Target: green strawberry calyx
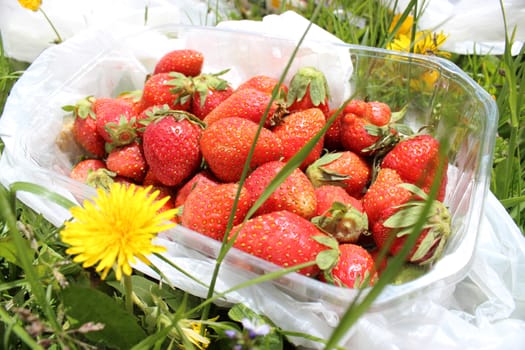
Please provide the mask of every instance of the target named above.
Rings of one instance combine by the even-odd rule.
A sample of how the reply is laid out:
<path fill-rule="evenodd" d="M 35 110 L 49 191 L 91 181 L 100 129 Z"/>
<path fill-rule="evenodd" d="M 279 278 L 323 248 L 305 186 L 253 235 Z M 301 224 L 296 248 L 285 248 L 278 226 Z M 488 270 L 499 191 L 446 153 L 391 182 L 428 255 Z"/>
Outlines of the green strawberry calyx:
<path fill-rule="evenodd" d="M 204 129 L 206 125 L 203 121 L 191 113 L 186 111 L 170 109 L 166 103 L 165 105 L 157 107 L 153 107 L 150 111 L 146 112 L 147 118 L 142 119 L 138 122 L 142 127 L 139 129 L 142 130 L 150 124 L 158 122 L 163 119 L 167 117 L 173 117 L 177 121 L 181 121 L 185 119 L 195 124 Z"/>
<path fill-rule="evenodd" d="M 311 100 L 314 106 L 318 106 L 324 103 L 326 99 L 330 97 L 328 83 L 325 75 L 319 70 L 314 67 L 307 66 L 299 69 L 292 78 L 287 95 L 287 107 L 291 106 L 294 102 L 303 100 L 308 90 L 309 91 Z"/>
<path fill-rule="evenodd" d="M 412 200 L 398 206 L 399 210 L 383 222 L 383 225 L 388 228 L 395 229 L 397 238 L 413 233 L 414 227 L 424 220 L 422 225 L 421 232 L 425 235 L 409 258 L 409 261 L 421 265 L 427 265 L 437 260 L 441 255 L 451 234 L 451 217 L 449 209 L 441 202 L 433 199 L 428 208 L 427 202 L 430 197 L 417 186 L 408 183 L 404 183 L 400 185 L 414 193 L 416 197 Z"/>
<path fill-rule="evenodd" d="M 315 187 L 319 187 L 322 185 L 334 185 L 344 187 L 343 181 L 350 177 L 347 175 L 338 173 L 338 172 L 323 168 L 323 165 L 329 164 L 337 159 L 342 156 L 342 152 L 336 152 L 334 153 L 328 153 L 324 155 L 311 164 L 306 170 L 306 174 L 314 186 Z"/>
<path fill-rule="evenodd" d="M 127 145 L 135 141 L 137 138 L 136 118 L 134 117 L 128 120 L 125 115 L 121 115 L 118 123 L 113 122 L 109 122 L 105 125 L 105 129 L 108 133 L 111 140 L 111 143 L 106 143 L 107 147 L 106 151 L 110 151 L 112 148 Z"/>
<path fill-rule="evenodd" d="M 73 113 L 75 117 L 83 119 L 89 118 L 96 119 L 96 116 L 92 108 L 92 105 L 95 100 L 94 96 L 88 96 L 77 101 L 75 105 L 66 105 L 61 108 L 65 111 Z"/>
<path fill-rule="evenodd" d="M 170 72 L 169 76 L 174 78 L 165 83 L 173 87 L 170 91 L 178 96 L 177 97 L 174 103 L 184 104 L 195 97 L 192 96 L 199 95 L 199 103 L 201 107 L 204 106 L 209 90 L 221 91 L 227 89 L 229 85 L 228 81 L 219 77 L 227 73 L 230 69 L 226 69 L 217 73 L 203 74 L 193 77 L 189 77 L 177 72 Z"/>
<path fill-rule="evenodd" d="M 318 253 L 316 257 L 316 263 L 321 271 L 331 271 L 337 264 L 340 254 L 338 241 L 333 238 L 329 236 L 323 235 L 320 235 L 311 237 L 319 243 L 329 248 Z"/>
<path fill-rule="evenodd" d="M 324 213 L 311 219 L 311 220 L 317 227 L 331 236 L 341 243 L 349 242 L 348 243 L 356 242 L 362 233 L 363 234 L 368 235 L 368 219 L 366 214 L 360 211 L 351 205 L 347 205 L 340 202 L 334 202 L 331 207 Z"/>

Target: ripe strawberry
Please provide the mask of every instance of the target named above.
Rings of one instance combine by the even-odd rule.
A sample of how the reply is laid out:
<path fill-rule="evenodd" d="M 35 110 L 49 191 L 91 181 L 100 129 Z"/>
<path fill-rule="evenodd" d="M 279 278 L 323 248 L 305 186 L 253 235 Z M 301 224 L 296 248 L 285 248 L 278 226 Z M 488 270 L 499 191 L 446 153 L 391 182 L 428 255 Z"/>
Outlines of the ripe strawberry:
<path fill-rule="evenodd" d="M 316 226 L 306 219 L 298 215 L 285 210 L 280 211 L 276 211 L 251 218 L 243 224 L 235 226 L 231 231 L 232 235 L 239 233 L 234 243 L 234 247 L 283 267 L 289 267 L 308 262 L 315 261 L 318 254 L 323 251 L 328 249 L 326 246 L 316 241 L 313 237 L 318 236 L 326 236 Z M 315 265 L 300 269 L 298 272 L 307 276 L 316 276 L 319 272 L 319 267 Z"/>
<path fill-rule="evenodd" d="M 258 124 L 250 120 L 236 117 L 230 117 L 221 119 L 210 125 L 203 131 L 200 143 L 202 154 L 212 173 L 220 180 L 224 182 L 236 182 L 241 178 L 242 171 L 258 129 Z M 254 169 L 258 166 L 267 162 L 279 159 L 282 155 L 283 150 L 281 142 L 279 138 L 269 130 L 262 128 L 256 144 L 255 150 L 250 163 L 250 168 Z"/>
<path fill-rule="evenodd" d="M 202 127 L 199 120 L 190 114 L 183 112 L 178 112 L 174 111 L 169 115 L 163 116 L 147 125 L 143 134 L 143 149 L 145 158 L 154 177 L 163 184 L 167 186 L 177 186 L 196 172 L 200 166 L 202 158 L 199 146 L 199 142 L 202 132 Z"/>
<path fill-rule="evenodd" d="M 86 159 L 81 161 L 74 165 L 69 175 L 73 179 L 86 184 L 90 186 L 95 187 L 109 188 L 109 186 L 114 180 L 116 174 L 107 169 L 106 164 L 102 160 L 96 159 Z"/>
<path fill-rule="evenodd" d="M 275 190 L 257 210 L 255 214 L 259 215 L 279 210 L 287 210 L 303 217 L 309 219 L 314 215 L 316 207 L 316 199 L 313 186 L 306 176 L 300 169 L 296 168 L 292 172 Z M 245 186 L 255 201 L 259 198 L 273 179 L 286 163 L 282 161 L 272 161 L 263 164 L 256 168 L 246 179 Z"/>
<path fill-rule="evenodd" d="M 405 183 L 402 188 L 410 193 L 409 200 L 403 199 L 404 196 L 392 197 L 390 206 L 380 213 L 377 219 L 371 223 L 372 237 L 380 250 L 387 245 L 390 253 L 394 256 L 400 252 L 410 234 L 418 234 L 416 242 L 406 258 L 409 262 L 421 265 L 426 265 L 431 263 L 441 256 L 451 231 L 451 218 L 447 207 L 440 201 L 434 200 L 423 218 L 422 216 L 429 197 L 420 189 L 413 185 Z M 422 218 L 425 223 L 420 232 L 414 232 L 415 226 Z M 384 187 L 383 191 L 396 191 Z"/>
<path fill-rule="evenodd" d="M 96 115 L 97 131 L 104 139 L 108 143 L 115 147 L 122 146 L 131 143 L 136 139 L 135 116 L 132 105 L 126 100 L 115 98 L 103 97 L 105 98 L 97 98 L 93 104 L 93 109 Z"/>
<path fill-rule="evenodd" d="M 217 89 L 211 88 L 207 91 L 205 96 L 200 94 L 196 94 L 193 96 L 191 108 L 190 109 L 193 114 L 202 120 L 216 107 L 226 99 L 233 93 L 233 89 L 229 84 L 223 89 Z"/>
<path fill-rule="evenodd" d="M 316 187 L 329 184 L 334 185 L 341 186 L 352 196 L 358 199 L 362 197 L 371 178 L 371 166 L 364 158 L 351 151 L 344 151 L 333 153 L 327 153 L 307 168 L 306 173 L 312 183 Z"/>
<path fill-rule="evenodd" d="M 132 106 L 133 114 L 136 115 L 140 114 L 143 110 L 144 108 L 142 98 L 142 90 L 133 90 L 131 91 L 127 91 L 120 93 L 117 97 L 118 99 L 122 99 L 128 103 Z"/>
<path fill-rule="evenodd" d="M 204 185 L 211 185 L 218 184 L 218 181 L 209 173 L 205 171 L 201 171 L 196 174 L 181 187 L 177 192 L 175 199 L 175 204 L 177 208 L 183 205 L 186 199 L 190 192 L 199 186 Z"/>
<path fill-rule="evenodd" d="M 376 222 L 382 214 L 385 211 L 392 207 L 405 202 L 412 196 L 412 193 L 400 185 L 403 181 L 396 170 L 385 168 L 380 168 L 374 181 L 369 187 L 362 199 L 363 207 L 368 217 L 370 225 Z"/>
<path fill-rule="evenodd" d="M 196 76 L 200 74 L 204 63 L 204 57 L 202 53 L 196 50 L 188 49 L 177 49 L 169 52 L 162 56 L 157 62 L 154 68 L 153 74 L 174 72 L 178 72 L 188 76 Z"/>
<path fill-rule="evenodd" d="M 239 185 L 235 183 L 225 183 L 197 186 L 186 198 L 182 212 L 181 225 L 217 240 L 222 240 L 225 234 L 230 214 L 233 210 L 233 206 Z M 245 188 L 241 188 L 240 194 L 235 213 L 233 224 L 239 224 L 243 220 L 251 206 L 252 202 L 249 192 Z"/>
<path fill-rule="evenodd" d="M 107 169 L 104 161 L 97 159 L 86 159 L 81 161 L 74 165 L 69 175 L 71 178 L 81 182 L 86 182 L 87 179 L 90 173 L 98 170 L 99 169 Z"/>
<path fill-rule="evenodd" d="M 307 66 L 299 69 L 294 75 L 291 80 L 287 97 L 287 107 L 290 112 L 300 111 L 311 108 L 319 108 L 325 116 L 329 116 L 329 99 L 330 97 L 328 83 L 324 73 L 313 67 Z"/>
<path fill-rule="evenodd" d="M 362 100 L 353 99 L 347 103 L 335 118 L 334 122 L 330 126 L 325 134 L 325 148 L 331 151 L 338 151 L 342 150 L 341 133 L 341 121 L 344 114 L 351 113 L 369 120 L 372 113 L 372 105 Z M 339 109 L 333 109 L 328 112 L 327 120 L 335 114 Z"/>
<path fill-rule="evenodd" d="M 334 120 L 327 130 L 324 136 L 324 148 L 330 152 L 339 151 L 342 149 L 341 136 L 341 123 L 342 113 L 340 112 L 335 118 Z M 327 121 L 337 112 L 337 109 L 333 109 L 328 112 Z"/>
<path fill-rule="evenodd" d="M 178 73 L 171 74 L 174 79 L 169 82 L 173 87 L 172 92 L 177 94 L 179 103 L 184 103 L 189 99 L 191 103 L 189 111 L 202 120 L 213 109 L 233 93 L 233 89 L 229 82 L 219 77 L 227 71 L 223 71 L 216 74 L 203 74 L 193 77 L 188 77 Z"/>
<path fill-rule="evenodd" d="M 378 278 L 373 258 L 367 250 L 357 244 L 348 243 L 339 245 L 339 250 L 340 254 L 336 266 L 329 272 L 322 277 L 327 280 L 332 282 L 336 285 L 351 288 L 360 288 L 372 286 Z"/>
<path fill-rule="evenodd" d="M 271 95 L 252 88 L 247 88 L 236 91 L 230 96 L 213 109 L 204 119 L 204 121 L 208 126 L 223 118 L 236 117 L 247 119 L 258 124 L 264 115 L 271 99 Z M 282 112 L 279 104 L 274 100 L 271 105 L 265 122 L 265 126 L 268 127 L 272 125 L 274 119 Z"/>
<path fill-rule="evenodd" d="M 356 243 L 362 234 L 368 234 L 368 221 L 363 209 L 361 202 L 347 193 L 342 187 L 331 185 L 323 185 L 315 189 L 315 193 L 317 205 L 315 215 L 311 221 L 319 227 L 319 228 L 333 237 L 340 243 Z"/>
<path fill-rule="evenodd" d="M 108 155 L 106 161 L 106 165 L 109 170 L 114 172 L 118 175 L 131 179 L 136 182 L 141 182 L 146 174 L 147 168 L 147 164 L 143 154 L 142 147 L 137 141 L 121 147 L 114 148 Z"/>
<path fill-rule="evenodd" d="M 236 90 L 241 90 L 247 88 L 252 88 L 271 95 L 274 89 L 279 83 L 279 79 L 265 75 L 256 75 L 249 78 L 238 86 Z M 288 91 L 288 87 L 283 83 L 282 83 L 279 88 L 278 96 L 286 95 Z"/>
<path fill-rule="evenodd" d="M 382 167 L 388 168 L 396 170 L 404 182 L 412 183 L 423 189 L 427 193 L 429 193 L 438 171 L 442 172 L 439 180 L 439 189 L 437 199 L 442 201 L 444 199 L 447 180 L 447 176 L 448 162 L 446 157 L 441 157 L 439 153 L 439 148 L 440 144 L 438 140 L 429 134 L 421 134 L 405 139 L 396 144 L 392 150 L 385 155 L 381 164 Z"/>
<path fill-rule="evenodd" d="M 284 153 L 283 152 L 284 160 L 287 161 L 291 158 L 317 134 L 318 134 L 325 125 L 325 117 L 321 110 L 317 108 L 311 108 L 292 113 L 283 118 L 279 124 L 275 126 L 272 130 L 282 141 Z M 324 140 L 324 134 L 320 136 L 319 140 L 309 153 L 299 167 L 304 170 L 312 163 L 319 158 L 323 150 Z"/>
<path fill-rule="evenodd" d="M 340 123 L 340 132 L 341 142 L 343 149 L 352 151 L 360 155 L 366 156 L 370 156 L 388 151 L 397 141 L 397 131 L 390 126 L 391 114 L 390 108 L 386 104 L 378 102 L 368 102 L 364 108 L 362 102 L 357 102 L 344 110 L 353 110 L 360 114 L 349 112 L 343 114 Z"/>
<path fill-rule="evenodd" d="M 105 139 L 98 133 L 97 128 L 96 115 L 93 109 L 93 103 L 96 98 L 89 96 L 80 100 L 74 105 L 68 105 L 61 108 L 68 112 L 72 112 L 74 119 L 72 129 L 73 137 L 80 146 L 90 154 L 98 158 L 103 158 L 105 155 Z"/>
<path fill-rule="evenodd" d="M 385 126 L 390 122 L 392 114 L 389 105 L 385 103 L 377 101 L 369 101 L 368 104 L 371 108 L 371 115 L 367 118 L 373 125 L 380 126 Z"/>
<path fill-rule="evenodd" d="M 146 81 L 143 89 L 142 102 L 143 108 L 145 108 L 156 105 L 160 106 L 166 104 L 173 110 L 182 110 L 186 111 L 190 108 L 191 102 L 190 98 L 182 99 L 180 98 L 179 94 L 173 91 L 174 88 L 173 83 L 174 77 L 169 73 L 159 73 L 149 77 Z"/>

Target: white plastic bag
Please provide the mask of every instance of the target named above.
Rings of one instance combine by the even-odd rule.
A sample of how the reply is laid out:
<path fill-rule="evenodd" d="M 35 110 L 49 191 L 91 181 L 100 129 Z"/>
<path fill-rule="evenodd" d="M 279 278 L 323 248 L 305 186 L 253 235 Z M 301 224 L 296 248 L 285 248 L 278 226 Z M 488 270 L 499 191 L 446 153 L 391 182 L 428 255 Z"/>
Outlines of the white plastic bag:
<path fill-rule="evenodd" d="M 426 29 L 438 32 L 442 31 L 448 37 L 443 46 L 444 50 L 460 54 L 491 54 L 498 55 L 503 53 L 505 48 L 505 30 L 507 30 L 510 39 L 514 30 L 516 30 L 515 41 L 511 50 L 513 55 L 518 54 L 525 40 L 525 0 L 514 0 L 502 1 L 507 21 L 507 29 L 505 26 L 500 1 L 494 0 L 487 1 L 473 0 L 425 0 L 418 3 L 421 16 L 418 21 L 419 29 Z M 411 0 L 384 0 L 397 13 L 402 13 Z"/>
<path fill-rule="evenodd" d="M 205 0 L 114 0 L 110 1 L 102 0 L 76 1 L 66 0 L 45 0 L 42 4 L 42 8 L 64 40 L 70 38 L 84 30 L 119 22 L 135 27 L 147 25 L 152 26 L 173 23 L 204 25 L 214 25 L 220 17 L 235 10 L 224 1 L 211 4 Z M 33 12 L 20 6 L 16 0 L 0 0 L 0 31 L 2 35 L 4 48 L 7 56 L 23 61 L 31 62 L 46 48 L 50 47 L 57 38 L 50 25 L 39 11 Z M 218 16 L 214 11 L 218 9 Z"/>

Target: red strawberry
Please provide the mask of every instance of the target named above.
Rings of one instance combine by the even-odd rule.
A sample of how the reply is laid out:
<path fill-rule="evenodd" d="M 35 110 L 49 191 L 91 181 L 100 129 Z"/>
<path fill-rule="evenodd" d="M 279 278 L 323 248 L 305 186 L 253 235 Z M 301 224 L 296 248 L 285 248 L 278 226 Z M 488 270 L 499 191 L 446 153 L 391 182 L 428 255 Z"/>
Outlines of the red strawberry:
<path fill-rule="evenodd" d="M 271 95 L 274 89 L 279 83 L 279 79 L 265 75 L 256 75 L 249 78 L 238 86 L 236 90 L 241 90 L 247 88 L 253 88 L 260 91 Z M 281 84 L 279 89 L 278 96 L 285 95 L 288 91 L 287 85 L 286 87 L 285 83 Z"/>
<path fill-rule="evenodd" d="M 296 168 L 292 172 L 276 189 L 268 198 L 257 210 L 255 214 L 258 215 L 279 210 L 287 210 L 308 219 L 314 216 L 316 205 L 316 199 L 313 186 L 306 176 L 300 169 Z M 254 200 L 258 199 L 266 189 L 267 187 L 286 163 L 281 161 L 272 161 L 261 165 L 252 172 L 247 178 L 245 182 L 245 187 L 247 188 Z"/>
<path fill-rule="evenodd" d="M 156 105 L 160 106 L 166 104 L 173 110 L 182 110 L 186 111 L 190 108 L 191 102 L 190 98 L 181 99 L 178 93 L 174 92 L 173 81 L 175 77 L 169 73 L 159 73 L 149 77 L 146 81 L 143 89 L 142 102 L 143 108 L 145 108 Z"/>
<path fill-rule="evenodd" d="M 268 213 L 252 218 L 243 224 L 236 226 L 232 229 L 232 235 L 238 233 L 238 235 L 234 243 L 234 247 L 283 267 L 289 267 L 309 262 L 315 261 L 318 254 L 323 251 L 328 249 L 326 246 L 316 241 L 313 237 L 318 236 L 326 236 L 316 226 L 306 219 L 300 216 L 285 210 Z M 319 272 L 319 267 L 316 265 L 301 268 L 298 272 L 308 276 L 316 276 Z"/>
<path fill-rule="evenodd" d="M 334 117 L 335 119 L 327 130 L 324 136 L 324 146 L 329 152 L 335 151 L 339 151 L 342 149 L 341 142 L 341 125 L 342 111 L 336 116 Z M 329 111 L 327 121 L 334 116 L 338 109 L 334 109 Z"/>
<path fill-rule="evenodd" d="M 403 181 L 396 170 L 385 168 L 380 168 L 374 181 L 369 187 L 362 199 L 362 203 L 370 224 L 371 225 L 377 221 L 383 212 L 394 206 L 398 205 L 407 201 L 412 195 L 412 193 L 403 187 L 399 186 Z"/>
<path fill-rule="evenodd" d="M 371 101 L 367 103 L 371 108 L 371 114 L 367 119 L 374 125 L 379 126 L 383 126 L 387 125 L 390 121 L 392 115 L 390 107 L 385 103 L 377 101 Z"/>
<path fill-rule="evenodd" d="M 167 53 L 159 59 L 154 68 L 153 74 L 174 72 L 178 72 L 188 76 L 198 76 L 201 72 L 204 61 L 204 57 L 202 53 L 196 50 L 188 49 L 177 49 L 179 50 L 174 50 Z"/>
<path fill-rule="evenodd" d="M 173 111 L 171 115 L 163 116 L 147 125 L 143 134 L 143 149 L 145 158 L 155 178 L 163 184 L 167 186 L 177 186 L 196 172 L 201 164 L 202 158 L 199 146 L 199 141 L 202 134 L 202 127 L 199 120 L 190 114 L 182 112 L 177 112 Z"/>
<path fill-rule="evenodd" d="M 143 111 L 144 107 L 142 99 L 142 90 L 134 90 L 132 91 L 126 91 L 121 93 L 116 97 L 125 101 L 131 105 L 135 116 L 139 114 Z"/>
<path fill-rule="evenodd" d="M 341 244 L 339 247 L 340 254 L 336 266 L 329 272 L 329 276 L 323 276 L 326 280 L 333 281 L 335 285 L 351 288 L 361 288 L 373 285 L 378 278 L 373 258 L 367 250 L 360 246 L 352 243 L 348 243 L 346 244 Z"/>
<path fill-rule="evenodd" d="M 434 199 L 424 218 L 425 223 L 421 231 L 414 233 L 415 226 L 422 217 L 428 196 L 420 189 L 413 185 L 405 183 L 402 188 L 410 193 L 410 200 L 402 200 L 403 196 L 392 198 L 390 206 L 378 215 L 377 221 L 371 222 L 372 237 L 380 250 L 386 245 L 392 255 L 398 255 L 410 234 L 418 234 L 416 242 L 406 258 L 408 262 L 424 265 L 434 262 L 442 253 L 451 232 L 451 219 L 448 208 L 441 202 Z M 393 191 L 385 187 L 382 191 Z"/>
<path fill-rule="evenodd" d="M 386 154 L 381 164 L 382 167 L 396 170 L 399 174 L 404 182 L 412 183 L 423 189 L 428 194 L 435 179 L 439 169 L 442 173 L 439 180 L 439 189 L 437 199 L 442 201 L 444 199 L 447 180 L 447 176 L 448 162 L 446 157 L 441 157 L 439 152 L 440 142 L 432 136 L 427 134 L 420 134 L 413 137 L 403 140 L 396 144 L 392 150 Z"/>
<path fill-rule="evenodd" d="M 97 98 L 93 105 L 93 109 L 96 115 L 97 129 L 98 133 L 103 137 L 106 142 L 111 144 L 116 147 L 125 145 L 131 143 L 136 139 L 135 116 L 132 105 L 127 101 L 122 99 L 105 97 L 103 98 Z"/>
<path fill-rule="evenodd" d="M 292 113 L 288 115 L 278 124 L 272 130 L 282 141 L 284 152 L 283 154 L 285 162 L 291 158 L 317 134 L 322 130 L 326 122 L 325 117 L 321 110 L 317 108 L 311 108 Z M 324 134 L 320 136 L 319 140 L 311 150 L 308 155 L 301 164 L 300 168 L 304 170 L 312 163 L 319 158 L 322 152 L 324 143 Z"/>
<path fill-rule="evenodd" d="M 74 119 L 72 129 L 73 136 L 79 145 L 90 154 L 98 158 L 103 158 L 105 155 L 105 139 L 98 133 L 97 128 L 96 115 L 93 109 L 93 102 L 96 100 L 91 96 L 90 96 L 80 100 L 74 105 L 70 105 L 62 107 L 64 111 L 72 112 Z"/>
<path fill-rule="evenodd" d="M 358 117 L 363 118 L 367 120 L 370 120 L 372 113 L 372 104 L 363 100 L 355 99 L 350 100 L 343 109 L 342 114 L 346 114 L 351 113 L 357 116 Z"/>
<path fill-rule="evenodd" d="M 183 205 L 186 199 L 190 192 L 199 186 L 204 185 L 213 185 L 219 183 L 214 179 L 212 175 L 205 171 L 201 171 L 196 174 L 181 187 L 177 192 L 175 199 L 175 204 L 177 208 Z"/>
<path fill-rule="evenodd" d="M 368 103 L 362 100 L 355 100 L 355 99 L 348 102 L 339 113 L 335 118 L 334 122 L 330 126 L 327 131 L 325 135 L 325 147 L 330 151 L 336 151 L 342 149 L 341 134 L 341 122 L 343 115 L 350 113 L 360 116 L 368 120 L 372 113 L 372 106 Z M 328 112 L 327 120 L 333 116 L 339 109 L 333 109 Z"/>
<path fill-rule="evenodd" d="M 233 89 L 229 84 L 223 89 L 215 89 L 211 88 L 207 91 L 205 96 L 200 94 L 194 94 L 192 101 L 191 112 L 200 119 L 202 120 L 216 107 L 226 99 L 233 93 Z"/>
<path fill-rule="evenodd" d="M 361 235 L 368 233 L 368 221 L 363 209 L 361 202 L 347 193 L 342 187 L 331 185 L 324 185 L 315 189 L 315 193 L 317 205 L 315 214 L 316 216 L 312 218 L 312 222 L 325 232 L 332 236 L 340 243 L 355 243 L 359 239 Z"/>
<path fill-rule="evenodd" d="M 235 183 L 226 183 L 222 184 L 217 184 L 197 186 L 194 190 L 190 192 L 184 203 L 182 213 L 181 224 L 188 228 L 201 233 L 217 240 L 222 240 L 226 231 L 230 214 L 233 210 L 233 206 L 239 185 Z M 234 225 L 239 224 L 243 220 L 251 206 L 252 202 L 249 192 L 244 188 L 242 188 L 235 212 Z"/>
<path fill-rule="evenodd" d="M 212 110 L 204 119 L 204 121 L 208 126 L 223 118 L 236 117 L 247 119 L 258 124 L 264 115 L 271 99 L 271 95 L 252 88 L 247 88 L 236 91 Z M 272 125 L 273 121 L 281 112 L 279 105 L 275 100 L 270 106 L 265 124 L 266 128 Z"/>
<path fill-rule="evenodd" d="M 121 147 L 115 148 L 108 154 L 106 161 L 107 168 L 111 171 L 115 172 L 116 174 L 133 180 L 136 182 L 141 182 L 146 174 L 147 168 L 147 164 L 144 157 L 141 144 L 134 142 L 132 143 Z"/>
<path fill-rule="evenodd" d="M 74 165 L 69 175 L 71 178 L 81 182 L 86 182 L 87 178 L 90 173 L 98 170 L 99 169 L 107 169 L 105 164 L 102 160 L 96 159 L 86 159 L 81 161 Z"/>
<path fill-rule="evenodd" d="M 190 111 L 201 120 L 205 118 L 209 112 L 230 96 L 234 91 L 229 82 L 219 77 L 227 71 L 223 71 L 216 74 L 203 74 L 193 77 L 187 77 L 180 74 L 175 75 L 171 84 L 174 86 L 173 92 L 178 93 L 181 100 L 187 98 L 191 99 Z"/>
<path fill-rule="evenodd" d="M 109 186 L 114 180 L 115 174 L 108 170 L 105 163 L 101 160 L 97 159 L 87 159 L 79 162 L 73 167 L 69 175 L 71 178 L 86 184 L 90 186 L 95 187 L 109 188 Z"/>
<path fill-rule="evenodd" d="M 353 197 L 358 198 L 362 197 L 371 178 L 371 166 L 366 160 L 353 152 L 349 151 L 344 151 L 333 153 L 327 153 L 307 168 L 306 173 L 309 178 L 315 187 L 328 184 L 341 186 Z"/>
<path fill-rule="evenodd" d="M 203 132 L 200 142 L 201 151 L 205 160 L 213 174 L 220 180 L 224 182 L 235 182 L 239 180 L 241 176 L 243 168 L 253 143 L 259 126 L 254 122 L 247 119 L 235 117 L 221 119 L 207 127 Z M 267 162 L 279 159 L 282 155 L 283 150 L 281 142 L 279 138 L 269 130 L 263 128 L 258 138 L 254 153 L 250 163 L 250 168 L 254 169 L 258 166 Z"/>
<path fill-rule="evenodd" d="M 311 108 L 319 108 L 325 116 L 329 116 L 329 99 L 330 97 L 328 83 L 324 73 L 313 67 L 307 66 L 299 69 L 293 76 L 289 86 L 289 90 L 287 96 L 287 106 L 289 111 L 292 112 L 299 111 Z"/>
<path fill-rule="evenodd" d="M 391 115 L 390 109 L 386 104 L 378 102 L 368 102 L 365 108 L 362 103 L 356 103 L 344 110 L 354 110 L 360 114 L 351 112 L 343 114 L 340 123 L 340 130 L 341 144 L 343 149 L 352 151 L 358 154 L 366 156 L 374 155 L 380 152 L 385 152 L 393 146 L 397 141 L 397 131 L 389 126 Z"/>

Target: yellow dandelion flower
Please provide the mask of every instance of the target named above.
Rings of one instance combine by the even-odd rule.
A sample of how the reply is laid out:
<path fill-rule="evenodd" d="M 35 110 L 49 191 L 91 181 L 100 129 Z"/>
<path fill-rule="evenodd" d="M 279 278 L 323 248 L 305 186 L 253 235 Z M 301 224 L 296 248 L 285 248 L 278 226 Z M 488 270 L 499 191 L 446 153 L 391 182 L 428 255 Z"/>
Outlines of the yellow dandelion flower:
<path fill-rule="evenodd" d="M 18 0 L 19 4 L 23 7 L 32 11 L 38 11 L 42 3 L 42 0 Z"/>
<path fill-rule="evenodd" d="M 448 58 L 450 57 L 450 53 L 443 51 L 439 49 L 448 38 L 442 33 L 436 33 L 425 30 L 416 33 L 413 44 L 409 35 L 400 35 L 387 45 L 387 49 L 406 52 L 411 52 L 412 47 L 414 53 L 426 55 L 434 55 Z"/>
<path fill-rule="evenodd" d="M 407 15 L 396 31 L 396 36 L 403 35 L 411 36 L 410 35 L 414 22 L 413 16 Z M 389 31 L 389 33 L 393 33 L 394 29 L 400 20 L 402 16 L 402 14 L 396 14 L 393 19 L 390 26 Z"/>
<path fill-rule="evenodd" d="M 201 331 L 202 323 L 198 321 L 187 320 L 185 319 L 180 321 L 182 324 L 181 329 L 185 337 L 200 350 L 204 350 L 208 347 L 210 343 L 210 339 L 205 336 L 206 332 L 202 336 Z"/>
<path fill-rule="evenodd" d="M 428 92 L 434 90 L 436 82 L 440 76 L 439 72 L 436 70 L 426 70 L 420 75 L 419 79 L 412 79 L 410 82 L 410 86 L 413 90 L 420 91 Z"/>
<path fill-rule="evenodd" d="M 61 235 L 62 241 L 70 246 L 65 252 L 75 256 L 73 260 L 82 264 L 85 268 L 97 265 L 96 272 L 102 272 L 101 278 L 105 279 L 111 268 L 115 269 L 117 281 L 121 279 L 122 274 L 130 276 L 132 271 L 131 264 L 135 263 L 137 258 L 147 264 L 151 263 L 146 256 L 153 253 L 163 252 L 165 247 L 152 244 L 152 240 L 157 233 L 172 227 L 176 224 L 168 220 L 175 214 L 176 209 L 162 211 L 160 210 L 170 197 L 166 197 L 157 200 L 160 191 L 151 192 L 151 186 L 147 188 L 113 183 L 108 191 L 99 188 L 93 201 L 85 200 L 82 207 L 74 207 L 70 210 L 74 220 L 65 222 Z"/>

